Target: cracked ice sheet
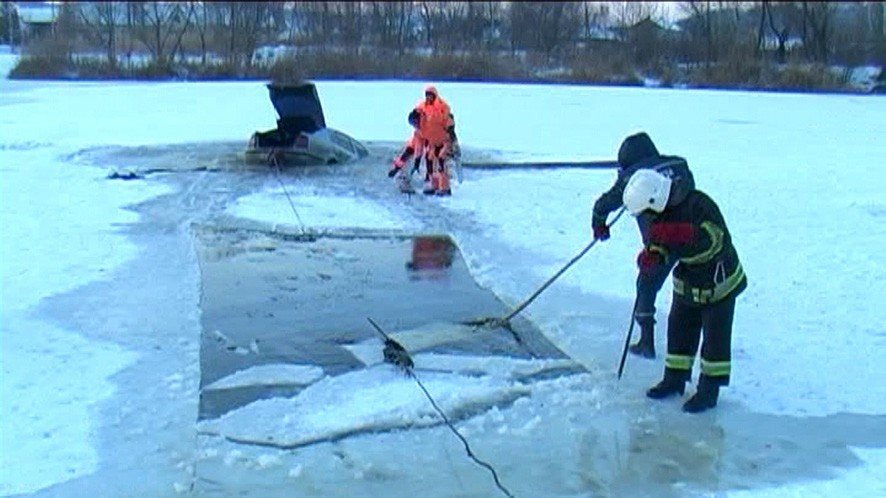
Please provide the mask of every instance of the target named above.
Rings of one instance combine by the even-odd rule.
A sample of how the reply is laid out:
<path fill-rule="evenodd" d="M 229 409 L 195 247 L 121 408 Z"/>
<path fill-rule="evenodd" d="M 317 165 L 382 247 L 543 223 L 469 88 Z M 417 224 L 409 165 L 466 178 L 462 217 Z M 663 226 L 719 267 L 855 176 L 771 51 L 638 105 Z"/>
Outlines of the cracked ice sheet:
<path fill-rule="evenodd" d="M 290 184 L 287 188 L 299 217 L 297 220 L 284 190 L 278 187 L 240 198 L 227 212 L 236 217 L 277 224 L 295 226 L 301 223 L 309 227 L 346 228 L 399 229 L 409 224 L 407 220 L 379 204 L 356 197 L 336 196 L 329 196 L 310 188 Z"/>
<path fill-rule="evenodd" d="M 410 329 L 388 332 L 389 336 L 409 351 L 415 363 L 416 370 L 433 370 L 472 375 L 490 375 L 502 378 L 521 379 L 548 371 L 562 369 L 584 369 L 572 359 L 526 359 L 504 356 L 461 354 L 421 353 L 423 351 L 471 337 L 477 337 L 478 333 L 475 327 L 444 322 L 432 322 Z M 372 366 L 383 362 L 383 341 L 379 338 L 372 338 L 353 344 L 343 346 L 366 366 Z"/>
<path fill-rule="evenodd" d="M 285 447 L 296 447 L 364 432 L 374 432 L 394 429 L 435 425 L 440 423 L 441 419 L 414 380 L 389 365 L 380 365 L 375 367 L 324 379 L 310 386 L 293 398 L 277 398 L 258 401 L 228 413 L 217 419 L 201 422 L 198 427 L 203 433 L 217 434 L 232 440 Z M 509 403 L 530 393 L 530 388 L 504 379 L 491 377 L 474 377 L 445 373 L 422 373 L 419 378 L 444 412 L 451 418 L 478 410 Z"/>
<path fill-rule="evenodd" d="M 793 497 L 804 498 L 815 497 L 854 496 L 863 497 L 886 496 L 886 481 L 883 476 L 886 475 L 886 450 L 870 448 L 849 447 L 854 454 L 864 463 L 852 469 L 839 471 L 839 477 L 827 481 L 815 480 L 763 489 L 758 489 L 726 492 L 725 496 L 732 498 L 778 498 Z"/>
<path fill-rule="evenodd" d="M 445 344 L 456 342 L 477 334 L 471 326 L 454 324 L 450 322 L 431 322 L 407 330 L 389 331 L 388 335 L 413 354 Z M 371 365 L 382 362 L 383 341 L 373 338 L 354 344 L 343 346 L 347 349 L 366 365 Z"/>
<path fill-rule="evenodd" d="M 450 355 L 436 353 L 412 354 L 417 372 L 428 371 L 450 372 L 465 375 L 485 375 L 505 379 L 521 379 L 534 376 L 551 370 L 581 368 L 579 364 L 569 359 L 521 359 L 499 356 Z M 366 365 L 375 365 L 383 362 L 381 351 L 383 344 L 377 341 L 370 341 L 345 347 Z"/>
<path fill-rule="evenodd" d="M 203 387 L 203 391 L 230 389 L 253 386 L 308 385 L 323 377 L 323 369 L 315 366 L 283 364 L 270 364 L 257 366 L 241 370 L 216 381 L 207 386 Z"/>

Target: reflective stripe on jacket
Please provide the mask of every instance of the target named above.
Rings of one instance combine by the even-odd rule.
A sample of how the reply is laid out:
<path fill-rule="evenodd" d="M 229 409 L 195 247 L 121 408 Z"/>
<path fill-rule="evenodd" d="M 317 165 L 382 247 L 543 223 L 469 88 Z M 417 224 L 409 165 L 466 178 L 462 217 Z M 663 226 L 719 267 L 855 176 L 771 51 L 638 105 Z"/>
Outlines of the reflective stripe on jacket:
<path fill-rule="evenodd" d="M 676 243 L 650 239 L 648 246 L 676 259 L 677 265 L 673 273 L 673 286 L 675 298 L 694 305 L 704 305 L 718 302 L 728 297 L 737 295 L 744 290 L 747 284 L 747 279 L 731 240 L 731 236 L 719 209 L 712 199 L 701 191 L 694 190 L 686 196 L 684 201 L 675 206 L 670 206 L 652 221 L 652 228 L 657 224 L 691 224 L 694 229 L 694 235 L 691 240 L 685 243 Z M 656 233 L 653 228 L 650 233 Z"/>

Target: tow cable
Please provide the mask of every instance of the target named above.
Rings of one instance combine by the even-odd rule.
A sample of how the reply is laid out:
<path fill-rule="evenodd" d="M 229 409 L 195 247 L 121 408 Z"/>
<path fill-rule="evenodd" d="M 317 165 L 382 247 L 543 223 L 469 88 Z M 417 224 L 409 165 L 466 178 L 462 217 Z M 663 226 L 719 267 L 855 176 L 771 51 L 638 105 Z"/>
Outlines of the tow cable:
<path fill-rule="evenodd" d="M 283 191 L 287 198 L 292 211 L 294 214 L 299 224 L 301 232 L 300 239 L 306 241 L 311 242 L 316 240 L 316 236 L 307 233 L 306 228 L 299 215 L 296 209 L 293 201 L 282 179 L 282 174 L 279 157 L 280 152 L 278 150 L 274 150 L 269 153 L 267 158 L 268 164 L 275 169 L 275 175 Z"/>
<path fill-rule="evenodd" d="M 488 463 L 481 460 L 473 453 L 468 442 L 458 431 L 430 394 L 413 370 L 414 363 L 407 350 L 400 344 L 383 331 L 371 318 L 367 317 L 369 322 L 384 339 L 385 343 L 383 351 L 384 361 L 399 368 L 416 382 L 449 429 L 461 440 L 469 457 L 477 464 L 489 470 L 493 477 L 495 484 L 502 493 L 510 498 L 514 498 L 513 494 L 502 484 L 495 469 Z"/>

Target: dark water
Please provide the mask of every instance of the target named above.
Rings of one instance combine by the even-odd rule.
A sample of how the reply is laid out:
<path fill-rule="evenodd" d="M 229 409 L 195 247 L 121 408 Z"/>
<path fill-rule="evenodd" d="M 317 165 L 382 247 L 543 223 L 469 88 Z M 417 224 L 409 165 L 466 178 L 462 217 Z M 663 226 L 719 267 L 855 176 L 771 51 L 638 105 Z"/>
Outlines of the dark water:
<path fill-rule="evenodd" d="M 249 366 L 284 363 L 321 366 L 327 375 L 336 375 L 365 366 L 343 346 L 379 336 L 366 319 L 370 317 L 387 331 L 405 330 L 436 322 L 458 322 L 484 316 L 505 316 L 509 310 L 490 292 L 475 284 L 456 246 L 448 236 L 358 237 L 323 237 L 311 242 L 302 242 L 264 232 L 204 229 L 199 231 L 202 292 L 201 387 Z M 437 347 L 433 352 L 556 358 L 565 357 L 526 321 L 516 321 L 513 326 L 521 341 L 505 330 L 478 331 L 476 335 Z M 200 418 L 211 418 L 260 398 L 295 395 L 300 387 L 250 387 L 202 392 L 200 403 Z"/>

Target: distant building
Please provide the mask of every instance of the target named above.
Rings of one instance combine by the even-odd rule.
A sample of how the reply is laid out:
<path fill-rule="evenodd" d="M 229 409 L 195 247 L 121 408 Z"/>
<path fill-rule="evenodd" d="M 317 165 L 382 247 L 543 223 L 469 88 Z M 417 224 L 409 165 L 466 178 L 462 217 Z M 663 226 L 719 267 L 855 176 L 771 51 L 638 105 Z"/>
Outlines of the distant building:
<path fill-rule="evenodd" d="M 19 31 L 21 38 L 20 42 L 23 44 L 36 39 L 40 39 L 51 34 L 58 20 L 61 7 L 60 2 L 14 2 L 13 6 L 19 25 Z"/>
<path fill-rule="evenodd" d="M 592 25 L 581 35 L 577 39 L 576 47 L 583 49 L 587 49 L 608 50 L 615 46 L 620 45 L 622 42 L 620 35 L 616 29 L 602 25 Z"/>
<path fill-rule="evenodd" d="M 668 52 L 673 45 L 683 34 L 680 30 L 670 25 L 664 26 L 648 17 L 632 25 L 619 28 L 620 38 L 631 47 L 632 54 L 635 62 L 643 64 L 654 60 L 662 54 Z"/>
<path fill-rule="evenodd" d="M 675 39 L 681 35 L 681 29 L 675 25 L 664 26 L 648 17 L 630 26 L 618 28 L 618 32 L 621 38 L 626 41 L 632 40 L 655 41 L 663 41 Z"/>

